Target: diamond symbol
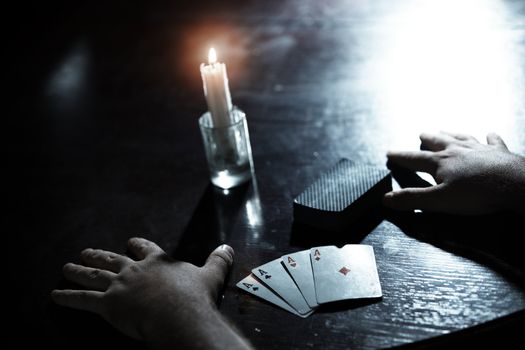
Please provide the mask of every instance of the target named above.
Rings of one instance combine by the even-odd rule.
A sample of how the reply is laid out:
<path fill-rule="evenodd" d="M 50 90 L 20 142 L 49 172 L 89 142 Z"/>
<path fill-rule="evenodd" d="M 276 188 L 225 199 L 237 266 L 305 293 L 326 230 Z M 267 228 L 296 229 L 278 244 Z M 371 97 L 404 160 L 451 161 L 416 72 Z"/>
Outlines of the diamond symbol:
<path fill-rule="evenodd" d="M 339 271 L 341 273 L 346 276 L 351 270 L 343 266 Z"/>

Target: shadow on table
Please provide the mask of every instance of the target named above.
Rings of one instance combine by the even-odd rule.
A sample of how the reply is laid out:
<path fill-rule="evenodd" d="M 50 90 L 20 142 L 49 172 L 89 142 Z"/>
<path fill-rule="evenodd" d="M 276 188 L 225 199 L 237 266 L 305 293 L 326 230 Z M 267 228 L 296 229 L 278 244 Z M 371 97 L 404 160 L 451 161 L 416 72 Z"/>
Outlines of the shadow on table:
<path fill-rule="evenodd" d="M 340 301 L 332 302 L 325 304 L 321 305 L 315 312 L 321 314 L 326 313 L 332 313 L 336 312 L 356 309 L 362 307 L 380 302 L 382 300 L 382 296 L 381 298 L 368 298 L 344 300 Z"/>
<path fill-rule="evenodd" d="M 524 249 L 522 245 L 518 243 L 522 234 L 523 217 L 506 213 L 482 216 L 459 216 L 442 214 L 420 213 L 390 213 L 386 218 L 397 226 L 408 235 L 454 253 L 471 259 L 496 270 L 500 273 L 515 280 L 521 284 L 525 285 L 525 259 L 523 259 Z"/>
<path fill-rule="evenodd" d="M 444 349 L 448 350 L 483 349 L 507 349 L 520 348 L 519 344 L 523 343 L 522 335 L 525 328 L 525 311 L 520 311 L 515 313 L 475 326 L 421 341 L 397 347 L 395 349 L 418 350 L 437 350 Z"/>
<path fill-rule="evenodd" d="M 396 225 L 407 235 L 478 262 L 496 270 L 500 273 L 520 284 L 525 284 L 525 269 L 524 248 L 518 243 L 523 230 L 524 218 L 512 213 L 505 213 L 477 216 L 468 216 L 414 212 L 402 212 L 381 208 L 376 208 L 366 215 L 361 217 L 347 229 L 339 232 L 323 230 L 295 222 L 293 222 L 290 243 L 291 245 L 305 248 L 322 245 L 335 245 L 340 246 L 351 243 L 359 243 L 385 219 Z M 431 185 L 413 172 L 389 165 L 393 177 L 401 187 L 426 187 Z"/>
<path fill-rule="evenodd" d="M 38 317 L 39 311 L 45 315 L 37 323 L 30 319 L 24 319 L 16 325 L 25 337 L 38 337 L 39 341 L 56 350 L 63 349 L 76 349 L 80 350 L 87 349 L 93 350 L 99 348 L 118 348 L 130 350 L 135 350 L 144 349 L 144 343 L 140 341 L 126 336 L 120 332 L 116 331 L 114 327 L 104 320 L 97 314 L 56 305 L 47 295 L 35 304 L 35 317 Z M 62 278 L 56 287 L 58 289 L 86 289 L 79 285 Z"/>
<path fill-rule="evenodd" d="M 476 216 L 469 216 L 415 212 L 405 212 L 385 211 L 385 218 L 396 225 L 405 233 L 410 236 L 429 243 L 456 254 L 464 256 L 494 269 L 521 284 L 525 284 L 525 259 L 523 259 L 524 249 L 518 242 L 523 231 L 524 218 L 512 213 L 504 213 Z M 431 185 L 413 173 L 395 167 L 392 171 L 394 179 L 403 187 L 425 187 Z"/>
<path fill-rule="evenodd" d="M 347 229 L 340 231 L 332 231 L 324 230 L 294 221 L 292 224 L 290 240 L 290 245 L 304 248 L 308 248 L 316 246 L 331 245 L 335 245 L 341 247 L 346 244 L 355 244 L 359 243 L 383 221 L 385 213 L 382 209 L 378 208 L 375 210 L 371 211 L 354 222 Z"/>
<path fill-rule="evenodd" d="M 54 349 L 70 349 L 73 347 L 80 350 L 101 348 L 101 341 L 103 341 L 104 347 L 114 346 L 120 348 L 130 350 L 135 350 L 144 349 L 144 343 L 138 340 L 130 338 L 119 332 L 112 326 L 98 315 L 78 310 L 68 309 L 57 305 L 50 302 L 46 309 L 46 318 L 43 323 L 36 330 L 24 329 L 29 337 L 36 334 L 42 335 L 39 339 L 49 345 Z M 95 334 L 91 336 L 86 336 L 86 330 Z"/>
<path fill-rule="evenodd" d="M 204 192 L 189 222 L 178 243 L 177 247 L 172 255 L 176 259 L 192 263 L 198 266 L 203 265 L 210 252 L 219 245 L 228 241 L 232 229 L 240 210 L 246 199 L 252 184 L 249 182 L 245 184 L 228 190 L 223 190 L 214 186 L 210 183 Z"/>

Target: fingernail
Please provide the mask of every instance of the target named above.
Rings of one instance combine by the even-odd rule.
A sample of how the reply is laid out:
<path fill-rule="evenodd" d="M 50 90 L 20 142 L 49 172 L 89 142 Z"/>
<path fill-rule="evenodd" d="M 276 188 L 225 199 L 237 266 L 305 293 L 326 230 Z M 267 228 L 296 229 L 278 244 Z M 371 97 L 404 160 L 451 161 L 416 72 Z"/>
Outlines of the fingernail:
<path fill-rule="evenodd" d="M 388 205 L 392 200 L 394 196 L 394 194 L 393 192 L 389 192 L 384 194 L 382 202 L 384 203 L 382 204 Z"/>
<path fill-rule="evenodd" d="M 220 246 L 219 249 L 227 251 L 233 258 L 234 255 L 234 251 L 232 247 L 226 244 L 224 244 Z"/>

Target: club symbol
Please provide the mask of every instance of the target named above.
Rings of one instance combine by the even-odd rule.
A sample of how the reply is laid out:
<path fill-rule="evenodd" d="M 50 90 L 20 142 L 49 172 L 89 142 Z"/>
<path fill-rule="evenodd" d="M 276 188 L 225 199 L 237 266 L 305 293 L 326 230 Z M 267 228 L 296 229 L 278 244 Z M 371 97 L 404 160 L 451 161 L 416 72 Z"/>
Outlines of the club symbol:
<path fill-rule="evenodd" d="M 339 272 L 346 276 L 351 270 L 343 266 L 338 272 Z"/>

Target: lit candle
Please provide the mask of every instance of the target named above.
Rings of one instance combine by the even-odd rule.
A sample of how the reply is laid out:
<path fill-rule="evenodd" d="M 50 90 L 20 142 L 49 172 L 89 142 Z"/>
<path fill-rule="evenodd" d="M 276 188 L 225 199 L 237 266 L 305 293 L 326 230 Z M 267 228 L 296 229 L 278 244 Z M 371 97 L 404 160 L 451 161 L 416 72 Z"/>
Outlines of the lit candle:
<path fill-rule="evenodd" d="M 209 111 L 211 115 L 214 127 L 220 127 L 232 124 L 231 117 L 232 105 L 228 82 L 226 67 L 224 63 L 217 62 L 217 56 L 214 48 L 209 49 L 208 65 L 202 63 L 200 67 L 201 76 L 202 76 L 204 92 L 206 99 Z"/>

